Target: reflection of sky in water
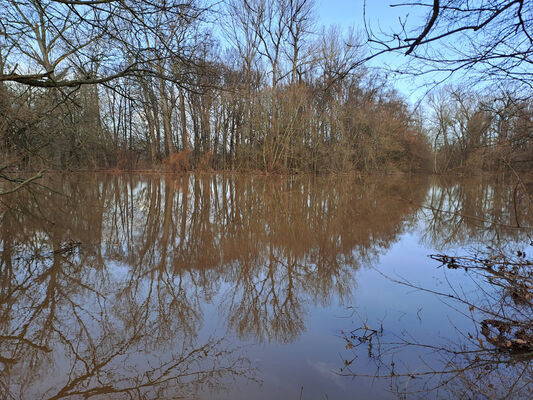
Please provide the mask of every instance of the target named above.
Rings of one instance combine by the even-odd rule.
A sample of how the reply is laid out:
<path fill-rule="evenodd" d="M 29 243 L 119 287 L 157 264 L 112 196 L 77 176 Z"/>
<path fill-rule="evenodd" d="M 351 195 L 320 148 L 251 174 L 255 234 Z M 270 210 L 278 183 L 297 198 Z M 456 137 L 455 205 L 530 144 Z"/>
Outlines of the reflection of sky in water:
<path fill-rule="evenodd" d="M 75 336 L 79 322 L 69 311 L 69 301 L 79 304 L 86 328 L 97 341 L 105 336 L 102 326 L 112 330 L 110 346 L 128 332 L 129 313 L 136 313 L 147 302 L 147 338 L 135 343 L 111 364 L 115 373 L 132 376 L 183 352 L 183 347 L 201 344 L 212 338 L 224 338 L 225 346 L 236 347 L 251 361 L 261 385 L 243 378 L 227 382 L 226 388 L 204 391 L 203 398 L 305 399 L 316 398 L 391 398 L 386 381 L 339 376 L 346 353 L 342 333 L 360 327 L 363 322 L 376 329 L 383 325 L 383 340 L 392 340 L 405 333 L 418 342 L 447 342 L 472 328 L 471 322 L 437 297 L 393 282 L 390 278 L 407 281 L 421 287 L 445 291 L 450 283 L 473 295 L 477 289 L 465 272 L 435 268 L 439 265 L 427 255 L 444 251 L 462 254 L 475 245 L 493 243 L 495 238 L 511 248 L 528 236 L 521 231 L 480 223 L 481 216 L 510 225 L 513 219 L 508 200 L 509 191 L 476 184 L 430 184 L 423 180 L 413 183 L 397 178 L 360 181 L 298 178 L 269 180 L 261 177 L 225 179 L 217 175 L 214 180 L 193 178 L 181 183 L 173 178 L 106 182 L 98 184 L 100 193 L 107 191 L 108 197 L 78 200 L 101 202 L 102 207 L 88 207 L 79 203 L 63 205 L 62 209 L 72 208 L 72 221 L 63 220 L 47 234 L 37 216 L 21 222 L 33 242 L 52 240 L 62 243 L 89 225 L 95 232 L 73 257 L 49 255 L 42 266 L 48 268 L 52 259 L 70 266 L 62 280 L 70 275 L 77 280 L 64 282 L 63 289 L 80 285 L 58 311 L 58 325 L 62 322 L 66 333 Z M 26 399 L 41 393 L 39 389 L 61 384 L 70 369 L 69 358 L 57 342 L 50 359 L 30 384 Z M 351 366 L 371 374 L 374 366 L 363 349 Z M 447 209 L 476 214 L 473 220 L 432 210 L 436 204 Z M 417 368 L 419 351 L 402 351 L 401 360 Z M 26 322 L 32 294 L 20 299 L 21 323 Z M 15 275 L 22 280 L 28 273 L 22 266 Z M 40 302 L 46 297 L 46 287 L 38 288 Z M 1 245 L 4 253 L 8 239 L 4 234 Z M 44 373 L 54 362 L 53 373 Z M 274 304 L 287 302 L 287 308 Z M 22 232 L 14 242 L 24 239 Z M 91 210 L 98 215 L 86 215 Z"/>
<path fill-rule="evenodd" d="M 274 343 L 259 345 L 249 344 L 247 351 L 260 371 L 260 376 L 263 380 L 263 387 L 259 389 L 255 386 L 245 385 L 219 398 L 255 398 L 259 399 L 286 398 L 299 398 L 302 385 L 304 398 L 320 398 L 345 399 L 360 398 L 391 398 L 386 382 L 363 378 L 354 379 L 337 375 L 343 362 L 340 356 L 344 343 L 338 333 L 360 326 L 360 322 L 345 305 L 339 304 L 333 298 L 332 305 L 325 307 L 308 304 L 306 308 L 306 331 L 292 342 L 286 345 Z M 382 272 L 392 277 L 401 277 L 426 287 L 442 287 L 442 278 L 434 267 L 438 264 L 427 257 L 432 250 L 420 245 L 418 235 L 407 232 L 381 256 L 375 266 L 361 269 L 355 273 L 356 287 L 351 300 L 345 303 L 353 305 L 361 316 L 371 327 L 380 328 L 369 321 L 382 321 L 386 337 L 393 338 L 394 334 L 407 330 L 423 341 L 437 337 L 446 338 L 455 335 L 454 329 L 448 322 L 448 316 L 454 322 L 456 327 L 472 328 L 470 321 L 461 318 L 438 299 L 426 293 L 417 292 L 389 281 L 377 271 Z M 216 327 L 217 306 L 212 306 L 206 314 L 206 321 L 211 321 L 211 329 Z M 372 372 L 373 365 L 363 352 L 357 365 Z M 405 362 L 416 362 L 418 354 L 406 352 L 403 356 Z"/>
<path fill-rule="evenodd" d="M 260 372 L 259 376 L 263 381 L 263 387 L 244 383 L 228 393 L 216 398 L 254 398 L 261 399 L 284 398 L 299 398 L 301 391 L 304 398 L 319 398 L 352 399 L 356 393 L 356 398 L 391 398 L 387 382 L 373 380 L 369 378 L 351 378 L 338 375 L 342 362 L 340 355 L 344 344 L 338 333 L 361 326 L 361 322 L 345 304 L 353 305 L 364 320 L 375 329 L 380 327 L 374 324 L 378 322 L 384 326 L 384 339 L 394 340 L 402 332 L 408 332 L 411 337 L 431 344 L 447 342 L 457 334 L 457 329 L 468 332 L 474 328 L 470 319 L 460 315 L 437 297 L 399 285 L 387 279 L 381 273 L 393 278 L 406 280 L 422 287 L 446 291 L 445 279 L 459 285 L 466 290 L 474 290 L 473 283 L 467 279 L 464 271 L 448 272 L 443 269 L 437 270 L 438 263 L 428 258 L 435 250 L 420 244 L 421 238 L 417 232 L 408 231 L 399 237 L 397 242 L 381 255 L 378 261 L 371 267 L 360 270 L 355 273 L 356 288 L 352 297 L 343 305 L 333 300 L 330 306 L 324 307 L 314 304 L 306 304 L 306 331 L 289 344 L 245 342 L 247 352 Z M 220 329 L 220 309 L 216 300 L 206 309 L 206 332 Z M 409 363 L 415 369 L 424 367 L 419 358 L 420 352 L 402 352 L 402 361 Z M 364 353 L 356 363 L 364 370 L 372 371 L 373 364 Z M 220 289 L 231 291 L 231 284 L 227 283 Z M 463 312 L 467 307 L 459 307 Z"/>

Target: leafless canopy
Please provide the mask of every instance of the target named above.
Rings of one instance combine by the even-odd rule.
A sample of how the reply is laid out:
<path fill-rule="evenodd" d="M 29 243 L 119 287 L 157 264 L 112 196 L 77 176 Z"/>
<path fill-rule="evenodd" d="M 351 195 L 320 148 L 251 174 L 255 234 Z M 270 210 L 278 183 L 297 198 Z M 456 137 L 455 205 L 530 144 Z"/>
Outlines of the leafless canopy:
<path fill-rule="evenodd" d="M 0 0 L 0 82 L 11 81 L 38 87 L 76 87 L 80 85 L 103 83 L 121 77 L 141 74 L 145 76 L 161 75 L 154 65 L 163 57 L 160 50 L 164 46 L 164 56 L 180 61 L 186 61 L 190 53 L 180 45 L 191 24 L 202 16 L 206 9 L 201 7 L 193 0 Z"/>
<path fill-rule="evenodd" d="M 513 82 L 529 90 L 533 87 L 533 58 L 533 2 L 521 0 L 434 0 L 397 3 L 390 6 L 406 8 L 406 16 L 400 19 L 400 27 L 394 33 L 374 32 L 367 22 L 366 27 L 369 40 L 378 49 L 374 56 L 388 52 L 400 52 L 411 57 L 410 73 L 444 72 L 450 74 L 460 71 L 473 73 L 482 80 L 503 80 Z M 420 27 L 409 16 L 408 12 L 416 14 L 426 13 L 425 23 Z"/>

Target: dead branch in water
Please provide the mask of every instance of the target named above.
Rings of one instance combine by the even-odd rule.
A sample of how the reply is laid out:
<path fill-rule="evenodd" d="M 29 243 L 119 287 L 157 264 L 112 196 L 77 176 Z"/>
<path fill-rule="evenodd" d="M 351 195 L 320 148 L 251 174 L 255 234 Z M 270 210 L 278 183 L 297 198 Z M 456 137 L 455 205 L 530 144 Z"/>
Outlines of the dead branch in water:
<path fill-rule="evenodd" d="M 443 342 L 437 338 L 421 341 L 406 332 L 398 334 L 386 329 L 372 329 L 367 322 L 362 320 L 362 326 L 350 331 L 343 331 L 341 336 L 345 345 L 340 375 L 390 380 L 390 389 L 403 398 L 413 393 L 442 396 L 445 391 L 453 398 L 471 398 L 481 394 L 489 398 L 528 398 L 531 394 L 531 383 L 533 379 L 533 280 L 533 262 L 523 250 L 511 252 L 489 247 L 485 250 L 464 256 L 452 256 L 434 253 L 430 258 L 440 262 L 440 266 L 453 271 L 463 269 L 474 284 L 474 290 L 468 291 L 446 278 L 449 290 L 436 290 L 382 274 L 389 280 L 413 289 L 434 295 L 440 298 L 454 310 L 471 319 L 473 326 L 472 333 L 453 325 L 458 337 Z M 363 357 L 362 348 L 366 348 L 368 357 L 375 365 L 375 373 L 358 369 L 358 362 Z M 412 352 L 419 356 L 413 362 Z"/>

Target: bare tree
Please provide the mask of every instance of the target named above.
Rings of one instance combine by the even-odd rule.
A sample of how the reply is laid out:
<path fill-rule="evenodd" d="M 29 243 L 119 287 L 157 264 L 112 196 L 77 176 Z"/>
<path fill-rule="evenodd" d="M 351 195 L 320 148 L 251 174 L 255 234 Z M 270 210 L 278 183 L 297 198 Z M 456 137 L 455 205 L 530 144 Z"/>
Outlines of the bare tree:
<path fill-rule="evenodd" d="M 161 70 L 157 68 L 158 63 L 171 57 L 183 61 L 189 61 L 189 55 L 184 47 L 170 45 L 164 36 L 177 27 L 189 26 L 192 22 L 201 18 L 206 9 L 199 6 L 195 0 L 148 1 L 88 0 L 52 0 L 38 1 L 2 0 L 0 11 L 1 47 L 10 50 L 2 61 L 3 68 L 0 72 L 0 81 L 11 81 L 39 87 L 75 87 L 85 84 L 105 83 L 122 76 L 143 75 L 161 76 Z M 144 32 L 150 32 L 150 40 L 140 42 L 130 38 L 140 36 Z M 153 52 L 164 48 L 164 55 Z M 164 15 L 164 22 L 157 16 Z"/>
<path fill-rule="evenodd" d="M 369 42 L 376 47 L 370 58 L 389 52 L 398 52 L 408 56 L 409 63 L 400 72 L 417 74 L 424 73 L 444 73 L 444 77 L 459 72 L 468 73 L 470 77 L 475 76 L 483 82 L 492 81 L 511 82 L 523 90 L 530 91 L 533 87 L 533 3 L 522 0 L 478 0 L 474 1 L 458 0 L 435 0 L 431 1 L 395 3 L 390 6 L 407 8 L 405 16 L 401 18 L 399 27 L 392 33 L 377 31 L 367 21 L 366 28 Z M 426 23 L 422 26 L 418 26 L 408 14 L 426 14 Z"/>

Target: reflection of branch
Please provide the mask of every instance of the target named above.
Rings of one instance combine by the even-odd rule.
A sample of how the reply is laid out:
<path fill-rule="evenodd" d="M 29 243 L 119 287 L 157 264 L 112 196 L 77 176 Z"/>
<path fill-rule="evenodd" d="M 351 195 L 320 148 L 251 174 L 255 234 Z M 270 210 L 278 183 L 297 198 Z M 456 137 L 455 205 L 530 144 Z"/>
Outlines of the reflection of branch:
<path fill-rule="evenodd" d="M 528 201 L 528 204 L 531 204 L 531 200 L 528 194 L 527 189 L 523 181 L 520 176 L 507 159 L 501 159 L 507 166 L 511 171 L 517 180 L 517 182 L 513 192 L 513 202 L 515 218 L 517 227 L 520 227 L 518 210 L 517 199 L 517 192 L 519 187 L 521 188 Z"/>
<path fill-rule="evenodd" d="M 504 228 L 509 228 L 523 230 L 533 230 L 533 227 L 527 226 L 520 226 L 512 225 L 496 222 L 495 221 L 479 217 L 465 214 L 457 211 L 446 210 L 429 205 L 419 204 L 415 204 L 413 201 L 406 198 L 401 198 L 402 200 L 414 205 L 422 209 L 430 210 L 430 211 L 438 213 L 448 214 L 461 217 L 467 219 L 475 220 L 484 223 L 489 223 L 494 226 L 498 226 Z"/>
<path fill-rule="evenodd" d="M 182 308 L 184 302 L 170 306 L 164 293 L 148 294 L 149 300 L 144 301 L 137 292 L 130 296 L 123 295 L 132 282 L 115 282 L 104 263 L 100 276 L 90 274 L 87 262 L 93 256 L 85 249 L 73 251 L 78 242 L 68 241 L 64 245 L 57 240 L 52 246 L 52 251 L 43 251 L 41 244 L 35 249 L 28 247 L 15 248 L 7 253 L 0 253 L 2 264 L 8 257 L 9 263 L 0 265 L 12 268 L 14 273 L 3 274 L 2 278 L 14 282 L 2 283 L 2 287 L 19 284 L 0 305 L 0 333 L 11 332 L 0 336 L 0 361 L 5 367 L 0 373 L 0 398 L 23 398 L 22 394 L 36 390 L 46 399 L 63 399 L 116 396 L 131 398 L 171 398 L 164 393 L 191 398 L 194 391 L 225 386 L 226 378 L 241 377 L 254 380 L 255 371 L 241 352 L 223 339 L 208 338 L 204 343 L 195 343 L 195 333 L 179 321 L 171 327 L 168 321 L 176 321 L 172 307 Z M 44 369 L 57 362 L 66 367 L 67 373 L 60 375 L 60 382 L 38 381 L 32 377 L 44 375 Z M 162 313 L 153 318 L 142 310 L 145 303 Z M 178 335 L 183 335 L 183 345 L 174 348 Z M 47 389 L 48 382 L 58 385 Z M 167 284 L 170 288 L 172 282 L 169 275 Z M 139 279 L 143 285 L 147 279 Z"/>
<path fill-rule="evenodd" d="M 43 169 L 37 174 L 29 178 L 22 182 L 18 185 L 13 188 L 6 191 L 0 192 L 0 195 L 5 195 L 16 192 L 17 191 L 26 185 L 30 183 L 35 180 L 42 178 Z"/>
<path fill-rule="evenodd" d="M 0 335 L 0 344 L 2 340 L 3 341 L 14 341 L 22 343 L 41 351 L 47 352 L 51 352 L 51 349 L 45 346 L 44 346 L 34 343 L 21 335 L 20 336 L 6 335 Z"/>
<path fill-rule="evenodd" d="M 155 389 L 159 397 L 163 393 L 167 385 L 177 384 L 182 391 L 189 385 L 195 386 L 204 384 L 211 385 L 217 383 L 217 378 L 221 378 L 225 375 L 232 376 L 247 376 L 249 372 L 248 360 L 240 357 L 234 357 L 233 351 L 222 348 L 222 340 L 215 341 L 211 340 L 205 344 L 180 355 L 173 356 L 172 360 L 165 362 L 144 372 L 138 371 L 135 377 L 119 377 L 114 381 L 104 382 L 99 379 L 95 381 L 98 385 L 90 387 L 94 377 L 106 372 L 102 370 L 102 364 L 94 365 L 92 369 L 85 374 L 73 379 L 56 394 L 47 399 L 52 400 L 80 396 L 87 398 L 100 395 L 124 394 L 133 397 L 149 390 Z M 123 351 L 119 349 L 106 359 L 105 364 L 117 356 L 122 355 Z M 228 357 L 228 363 L 219 360 Z M 172 385 L 172 390 L 177 389 Z"/>

